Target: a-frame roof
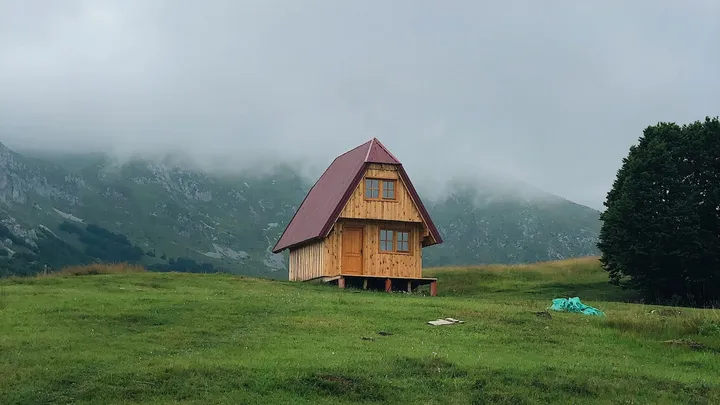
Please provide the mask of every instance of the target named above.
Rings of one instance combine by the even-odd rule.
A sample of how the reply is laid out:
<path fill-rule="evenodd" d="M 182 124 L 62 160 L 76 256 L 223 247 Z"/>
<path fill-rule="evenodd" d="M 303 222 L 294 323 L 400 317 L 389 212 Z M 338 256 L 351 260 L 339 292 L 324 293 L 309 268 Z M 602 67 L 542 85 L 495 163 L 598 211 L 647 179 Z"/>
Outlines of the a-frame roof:
<path fill-rule="evenodd" d="M 371 163 L 390 164 L 398 166 L 398 172 L 429 231 L 433 240 L 432 244 L 438 244 L 442 242 L 440 235 L 432 221 L 402 165 L 397 158 L 390 153 L 377 139 L 373 139 L 337 157 L 326 170 L 310 190 L 273 249 L 273 253 L 278 253 L 288 248 L 295 247 L 320 239 L 327 237 L 342 210 L 361 180 L 367 168 Z"/>

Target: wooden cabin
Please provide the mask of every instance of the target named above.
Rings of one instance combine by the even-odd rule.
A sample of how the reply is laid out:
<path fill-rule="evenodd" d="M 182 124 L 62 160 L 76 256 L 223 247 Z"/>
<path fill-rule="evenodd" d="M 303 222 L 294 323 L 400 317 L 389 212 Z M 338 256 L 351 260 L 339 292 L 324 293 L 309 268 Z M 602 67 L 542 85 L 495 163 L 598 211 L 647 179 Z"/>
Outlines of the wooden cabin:
<path fill-rule="evenodd" d="M 273 249 L 274 254 L 289 249 L 289 279 L 296 281 L 319 279 L 329 282 L 337 282 L 341 289 L 348 283 L 361 283 L 364 288 L 380 284 L 387 291 L 400 289 L 412 291 L 419 286 L 430 284 L 431 295 L 436 295 L 436 278 L 422 278 L 422 248 L 442 243 L 442 239 L 399 160 L 374 137 L 369 141 L 337 157 L 309 191 Z"/>

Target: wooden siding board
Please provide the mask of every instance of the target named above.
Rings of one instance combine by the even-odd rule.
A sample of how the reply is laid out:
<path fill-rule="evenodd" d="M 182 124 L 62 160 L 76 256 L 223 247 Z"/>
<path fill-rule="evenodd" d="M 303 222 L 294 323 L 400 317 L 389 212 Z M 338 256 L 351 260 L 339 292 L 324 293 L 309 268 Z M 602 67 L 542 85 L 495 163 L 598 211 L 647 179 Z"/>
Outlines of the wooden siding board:
<path fill-rule="evenodd" d="M 333 229 L 325 240 L 326 246 L 325 246 L 327 261 L 325 270 L 326 276 L 331 277 L 341 275 L 341 265 L 340 254 L 342 246 L 341 241 L 341 237 L 342 223 L 336 223 Z"/>
<path fill-rule="evenodd" d="M 289 254 L 289 280 L 294 281 L 303 281 L 324 276 L 325 270 L 324 261 L 325 255 L 325 241 L 321 241 L 315 243 L 291 250 Z"/>
<path fill-rule="evenodd" d="M 363 177 L 346 204 L 340 214 L 340 218 L 355 219 L 364 219 L 387 220 L 422 223 L 423 221 L 419 211 L 413 202 L 405 184 L 400 177 L 396 167 L 392 165 L 370 164 Z M 396 201 L 369 201 L 364 198 L 366 178 L 372 178 L 391 179 L 396 180 Z"/>
<path fill-rule="evenodd" d="M 338 225 L 364 226 L 363 249 L 363 275 L 395 277 L 401 277 L 420 278 L 422 271 L 422 249 L 420 238 L 421 225 L 416 223 L 409 223 L 405 224 L 387 221 L 372 221 L 344 220 Z M 396 253 L 385 253 L 379 251 L 379 234 L 382 227 L 393 229 L 397 229 L 398 226 L 410 230 L 410 241 L 412 245 L 410 254 Z M 341 251 L 341 246 L 337 246 L 337 251 Z M 342 268 L 338 270 L 342 273 Z"/>

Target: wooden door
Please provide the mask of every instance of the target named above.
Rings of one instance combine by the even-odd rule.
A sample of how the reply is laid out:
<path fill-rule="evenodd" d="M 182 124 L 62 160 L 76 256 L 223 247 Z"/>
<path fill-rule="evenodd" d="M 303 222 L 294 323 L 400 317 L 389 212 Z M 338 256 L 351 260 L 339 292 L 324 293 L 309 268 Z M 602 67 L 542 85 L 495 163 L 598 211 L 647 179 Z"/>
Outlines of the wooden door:
<path fill-rule="evenodd" d="M 343 227 L 342 232 L 342 257 L 341 270 L 342 274 L 360 275 L 362 274 L 363 256 L 363 228 L 355 227 Z"/>

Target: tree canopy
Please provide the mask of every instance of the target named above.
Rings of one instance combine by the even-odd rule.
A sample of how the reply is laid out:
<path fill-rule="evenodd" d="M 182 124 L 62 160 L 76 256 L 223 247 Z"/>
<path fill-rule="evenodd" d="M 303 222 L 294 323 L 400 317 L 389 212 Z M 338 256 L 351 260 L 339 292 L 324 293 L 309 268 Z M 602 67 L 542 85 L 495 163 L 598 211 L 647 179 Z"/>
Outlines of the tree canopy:
<path fill-rule="evenodd" d="M 682 126 L 672 123 L 661 123 L 647 127 L 636 145 L 632 146 L 619 171 L 605 202 L 606 210 L 600 215 L 603 223 L 599 237 L 602 264 L 609 273 L 612 283 L 626 285 L 643 293 L 648 302 L 663 303 L 673 301 L 677 304 L 701 306 L 720 301 L 720 123 L 717 118 L 707 119 Z"/>

